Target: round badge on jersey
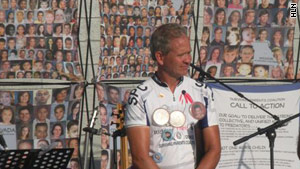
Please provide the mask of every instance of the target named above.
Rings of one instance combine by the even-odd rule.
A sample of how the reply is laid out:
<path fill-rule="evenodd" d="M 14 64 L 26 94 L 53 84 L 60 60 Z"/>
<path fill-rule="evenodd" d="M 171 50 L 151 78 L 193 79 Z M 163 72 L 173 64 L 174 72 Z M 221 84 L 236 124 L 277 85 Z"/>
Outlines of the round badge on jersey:
<path fill-rule="evenodd" d="M 178 131 L 174 133 L 174 139 L 177 141 L 182 141 L 184 136 L 183 135 L 181 132 Z"/>
<path fill-rule="evenodd" d="M 169 118 L 169 114 L 167 110 L 163 108 L 159 108 L 155 110 L 152 117 L 154 122 L 158 125 L 162 126 L 168 123 L 170 116 Z"/>
<path fill-rule="evenodd" d="M 192 117 L 197 120 L 201 120 L 205 117 L 207 112 L 206 109 L 205 105 L 203 103 L 199 102 L 193 102 L 190 106 L 189 111 Z"/>
<path fill-rule="evenodd" d="M 185 118 L 185 114 L 184 116 L 183 112 L 177 110 L 170 113 L 170 118 L 169 122 L 171 126 L 176 127 L 182 127 L 185 123 L 186 119 Z"/>
<path fill-rule="evenodd" d="M 173 130 L 171 129 L 165 129 L 164 131 L 163 129 L 162 136 L 163 140 L 166 141 L 171 141 L 173 138 Z"/>
<path fill-rule="evenodd" d="M 157 152 L 155 154 L 154 153 L 152 157 L 154 161 L 154 162 L 158 163 L 162 162 L 163 158 L 161 154 Z"/>

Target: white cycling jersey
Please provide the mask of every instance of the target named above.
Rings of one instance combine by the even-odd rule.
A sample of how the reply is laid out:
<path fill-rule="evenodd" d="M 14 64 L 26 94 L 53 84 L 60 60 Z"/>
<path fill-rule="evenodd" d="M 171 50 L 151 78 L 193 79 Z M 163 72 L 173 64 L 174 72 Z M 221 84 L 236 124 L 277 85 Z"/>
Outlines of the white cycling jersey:
<path fill-rule="evenodd" d="M 206 114 L 201 121 L 201 127 L 203 128 L 219 124 L 218 123 L 217 116 L 214 108 L 212 91 L 206 84 L 198 82 L 188 77 L 182 77 L 173 94 L 168 86 L 160 81 L 157 76 L 153 76 L 152 78 L 146 81 L 135 89 L 131 91 L 128 101 L 125 123 L 126 127 L 145 126 L 150 126 L 150 155 L 161 169 L 191 169 L 195 168 L 195 152 L 194 125 L 199 121 L 197 116 L 192 113 L 194 105 L 200 105 L 200 106 Z"/>

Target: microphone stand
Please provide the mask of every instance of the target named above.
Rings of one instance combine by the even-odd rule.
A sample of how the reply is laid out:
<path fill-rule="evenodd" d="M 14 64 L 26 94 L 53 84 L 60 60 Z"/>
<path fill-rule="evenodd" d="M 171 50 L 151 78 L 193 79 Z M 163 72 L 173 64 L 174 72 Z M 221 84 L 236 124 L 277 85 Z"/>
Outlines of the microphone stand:
<path fill-rule="evenodd" d="M 88 164 L 88 168 L 91 168 L 92 165 L 90 164 L 93 164 L 93 168 L 95 169 L 94 157 L 93 152 L 93 135 L 97 133 L 98 130 L 96 129 L 94 129 L 95 122 L 97 118 L 98 114 L 98 109 L 96 106 L 92 115 L 91 121 L 89 123 L 89 127 L 87 127 L 83 128 L 83 131 L 85 131 L 87 135 L 86 140 L 84 151 L 85 152 L 84 167 L 86 169 Z M 88 150 L 86 146 L 89 145 L 90 145 L 90 156 L 89 165 L 87 162 L 87 156 Z M 88 143 L 89 142 L 91 143 Z"/>
<path fill-rule="evenodd" d="M 285 126 L 286 123 L 300 116 L 300 113 L 294 115 L 283 120 L 280 120 L 279 117 L 269 112 L 251 100 L 246 97 L 242 94 L 212 76 L 208 73 L 204 71 L 201 67 L 198 67 L 193 64 L 190 64 L 190 66 L 200 72 L 200 75 L 204 76 L 202 78 L 208 77 L 210 79 L 215 80 L 215 81 L 223 86 L 236 94 L 240 97 L 248 101 L 271 116 L 272 118 L 276 120 L 276 122 L 262 129 L 258 128 L 258 131 L 254 133 L 237 140 L 232 143 L 235 145 L 237 145 L 246 141 L 253 137 L 257 136 L 259 133 L 259 135 L 266 134 L 267 138 L 269 139 L 270 155 L 270 169 L 274 169 L 274 144 L 276 136 L 276 132 L 275 129 Z"/>

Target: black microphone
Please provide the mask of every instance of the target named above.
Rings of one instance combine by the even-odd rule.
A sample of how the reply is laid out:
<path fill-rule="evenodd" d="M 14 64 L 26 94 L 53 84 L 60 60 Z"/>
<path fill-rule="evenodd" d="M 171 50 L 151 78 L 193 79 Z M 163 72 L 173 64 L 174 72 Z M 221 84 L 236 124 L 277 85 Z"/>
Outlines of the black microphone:
<path fill-rule="evenodd" d="M 203 77 L 201 78 L 205 78 L 206 77 L 211 78 L 211 75 L 203 70 L 201 67 L 197 67 L 197 66 L 191 63 L 190 62 L 190 66 L 201 73 L 199 74 Z"/>
<path fill-rule="evenodd" d="M 84 129 L 83 127 L 83 131 L 98 135 L 102 134 L 101 133 L 101 129 L 102 131 L 101 127 L 100 129 L 91 128 L 89 127 L 85 127 Z"/>
<path fill-rule="evenodd" d="M 4 149 L 5 151 L 7 149 L 7 145 L 2 133 L 0 133 L 0 144 Z"/>

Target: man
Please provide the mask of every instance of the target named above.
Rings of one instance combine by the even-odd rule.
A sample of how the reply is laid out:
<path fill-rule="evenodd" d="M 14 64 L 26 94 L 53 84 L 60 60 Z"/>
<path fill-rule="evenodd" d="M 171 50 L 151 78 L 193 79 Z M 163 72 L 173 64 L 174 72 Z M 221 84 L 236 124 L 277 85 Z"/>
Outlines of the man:
<path fill-rule="evenodd" d="M 133 160 L 133 167 L 137 169 L 156 169 L 160 168 L 185 169 L 199 168 L 211 169 L 215 168 L 219 160 L 221 151 L 219 131 L 215 109 L 213 107 L 212 91 L 204 84 L 195 81 L 185 76 L 188 72 L 189 65 L 191 61 L 191 52 L 190 41 L 186 34 L 184 28 L 177 24 L 166 24 L 156 29 L 152 35 L 151 40 L 151 51 L 153 59 L 157 61 L 158 70 L 152 78 L 146 81 L 131 92 L 129 97 L 125 122 Z M 206 151 L 204 156 L 198 165 L 194 156 L 195 137 L 194 130 L 200 131 L 200 127 L 196 123 L 200 124 L 205 142 L 204 146 Z M 203 120 L 199 121 L 190 116 L 189 108 L 194 102 L 199 102 L 205 105 L 207 114 Z M 169 119 L 168 113 L 175 113 L 178 118 L 174 119 Z M 167 138 L 167 132 L 169 132 L 173 135 Z"/>
<path fill-rule="evenodd" d="M 71 37 L 66 37 L 65 39 L 64 50 L 72 50 L 73 49 L 73 45 Z"/>
<path fill-rule="evenodd" d="M 50 122 L 49 117 L 48 119 L 49 114 L 49 110 L 47 106 L 39 106 L 38 108 L 37 106 L 36 116 L 33 122 L 33 124 L 38 123 L 45 123 L 49 124 Z"/>
<path fill-rule="evenodd" d="M 24 19 L 24 12 L 20 10 L 19 9 L 16 13 L 16 21 L 15 19 L 16 24 L 23 24 L 25 22 Z"/>
<path fill-rule="evenodd" d="M 48 124 L 46 123 L 37 123 L 35 126 L 35 130 L 34 134 L 35 138 L 33 139 L 46 139 L 48 136 Z"/>
<path fill-rule="evenodd" d="M 256 27 L 255 20 L 255 10 L 250 9 L 245 12 L 245 17 L 244 21 L 245 20 L 243 24 L 242 23 L 242 27 Z"/>
<path fill-rule="evenodd" d="M 102 104 L 101 103 L 98 107 L 98 112 L 100 112 L 100 116 L 101 126 L 108 126 L 108 120 L 107 111 L 106 107 Z"/>
<path fill-rule="evenodd" d="M 18 116 L 19 118 L 19 122 L 17 123 L 22 124 L 30 124 L 31 122 L 31 112 L 30 107 L 24 106 L 26 107 L 21 107 L 19 110 Z"/>
<path fill-rule="evenodd" d="M 222 40 L 222 35 L 223 31 L 221 27 L 216 27 L 214 31 L 214 35 L 215 37 L 213 41 L 212 40 L 211 45 L 218 45 L 223 46 L 225 44 Z"/>
<path fill-rule="evenodd" d="M 66 23 L 65 25 L 64 23 L 64 36 L 71 36 L 71 24 L 70 23 Z"/>
<path fill-rule="evenodd" d="M 65 120 L 66 116 L 65 118 L 65 105 L 61 104 L 57 105 L 54 109 L 54 118 L 55 116 L 54 120 L 55 119 L 54 121 L 61 121 Z"/>
<path fill-rule="evenodd" d="M 259 19 L 258 23 L 258 27 L 268 27 L 272 26 L 268 23 L 269 18 L 269 14 L 268 10 L 264 9 L 265 10 L 261 10 L 259 14 L 259 18 L 258 21 Z"/>
<path fill-rule="evenodd" d="M 113 86 L 109 86 L 108 89 L 108 99 L 110 104 L 115 104 L 119 103 L 119 93 L 120 93 L 118 88 L 117 88 Z"/>
<path fill-rule="evenodd" d="M 101 153 L 101 169 L 107 169 L 108 167 L 107 166 L 109 163 L 108 164 L 109 160 L 109 155 L 107 150 L 102 150 Z"/>
<path fill-rule="evenodd" d="M 20 140 L 20 142 L 18 144 L 18 149 L 22 150 L 27 149 L 25 150 L 29 150 L 33 148 L 32 141 L 26 140 Z"/>
<path fill-rule="evenodd" d="M 47 104 L 50 97 L 50 92 L 48 90 L 44 89 L 39 89 L 41 90 L 37 90 L 35 98 L 35 101 L 36 105 L 42 105 Z"/>
<path fill-rule="evenodd" d="M 5 10 L 0 10 L 0 21 L 1 23 L 5 23 L 5 18 L 6 18 L 5 14 Z"/>

